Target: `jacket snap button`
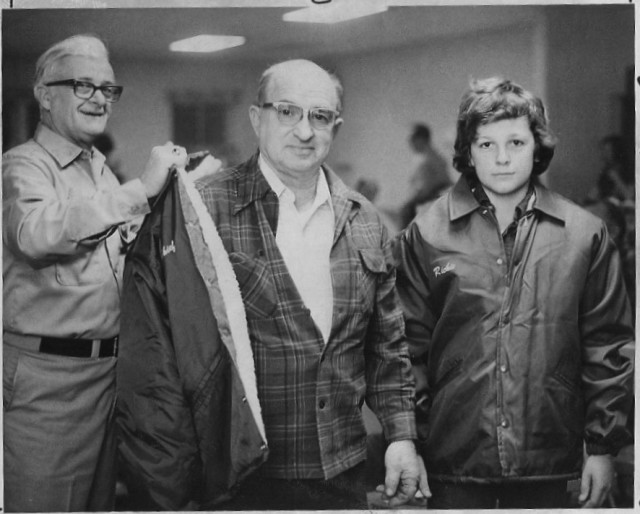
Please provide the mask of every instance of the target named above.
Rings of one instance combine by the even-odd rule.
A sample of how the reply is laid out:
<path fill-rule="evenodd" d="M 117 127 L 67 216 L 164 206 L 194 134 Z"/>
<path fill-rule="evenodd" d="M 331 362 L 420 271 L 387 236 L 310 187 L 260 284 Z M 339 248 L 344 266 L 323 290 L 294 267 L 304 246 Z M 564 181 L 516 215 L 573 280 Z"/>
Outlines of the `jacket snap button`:
<path fill-rule="evenodd" d="M 504 364 L 503 363 L 500 367 L 500 371 L 503 373 L 506 373 L 507 370 L 507 366 Z"/>
<path fill-rule="evenodd" d="M 508 426 L 508 422 L 507 420 L 503 420 L 501 423 L 501 425 L 503 428 L 507 428 Z"/>
<path fill-rule="evenodd" d="M 503 260 L 502 258 L 498 258 L 496 262 L 497 262 L 498 265 L 502 265 L 503 264 Z"/>

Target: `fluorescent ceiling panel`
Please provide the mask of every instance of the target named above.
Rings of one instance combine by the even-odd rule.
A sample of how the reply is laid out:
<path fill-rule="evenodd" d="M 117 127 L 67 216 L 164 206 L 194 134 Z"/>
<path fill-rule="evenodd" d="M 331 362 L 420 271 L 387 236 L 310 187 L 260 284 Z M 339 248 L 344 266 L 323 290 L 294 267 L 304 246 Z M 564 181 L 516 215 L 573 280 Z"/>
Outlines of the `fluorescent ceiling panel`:
<path fill-rule="evenodd" d="M 379 13 L 384 12 L 388 9 L 387 3 L 377 2 L 373 0 L 362 1 L 352 0 L 340 2 L 336 1 L 325 4 L 314 4 L 309 7 L 285 13 L 282 18 L 284 21 L 310 23 L 336 23 Z"/>
<path fill-rule="evenodd" d="M 178 52 L 209 53 L 214 52 L 233 47 L 242 45 L 246 42 L 246 37 L 238 36 L 210 35 L 203 34 L 171 43 L 169 47 L 171 51 Z"/>

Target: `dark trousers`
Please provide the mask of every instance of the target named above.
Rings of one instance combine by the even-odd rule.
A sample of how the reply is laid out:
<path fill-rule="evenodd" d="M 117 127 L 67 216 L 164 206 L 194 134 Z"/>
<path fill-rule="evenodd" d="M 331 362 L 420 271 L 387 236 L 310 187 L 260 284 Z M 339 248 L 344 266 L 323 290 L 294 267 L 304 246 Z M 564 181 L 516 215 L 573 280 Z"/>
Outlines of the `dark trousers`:
<path fill-rule="evenodd" d="M 242 484 L 233 499 L 215 507 L 220 510 L 356 510 L 367 509 L 364 462 L 329 480 L 317 479 L 296 479 L 292 480 L 261 477 L 257 474 L 250 477 Z"/>
<path fill-rule="evenodd" d="M 544 482 L 525 482 L 491 485 L 430 482 L 432 496 L 428 501 L 428 509 L 518 509 L 567 508 L 569 504 L 569 496 L 567 492 L 567 481 L 546 481 Z"/>

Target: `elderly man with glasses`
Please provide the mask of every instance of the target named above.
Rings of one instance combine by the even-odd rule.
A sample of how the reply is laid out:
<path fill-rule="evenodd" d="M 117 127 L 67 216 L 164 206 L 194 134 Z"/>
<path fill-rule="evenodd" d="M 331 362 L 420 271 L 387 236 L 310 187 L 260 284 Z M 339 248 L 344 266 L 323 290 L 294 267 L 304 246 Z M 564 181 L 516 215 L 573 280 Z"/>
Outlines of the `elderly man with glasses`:
<path fill-rule="evenodd" d="M 248 110 L 258 141 L 258 152 L 245 163 L 195 183 L 205 208 L 214 222 L 235 273 L 244 308 L 253 362 L 243 362 L 239 352 L 215 353 L 216 338 L 228 339 L 227 320 L 211 319 L 206 288 L 216 280 L 205 269 L 202 280 L 185 278 L 191 266 L 202 260 L 202 251 L 185 254 L 184 239 L 175 230 L 184 223 L 167 211 L 162 215 L 169 225 L 150 226 L 140 246 L 125 275 L 124 301 L 131 306 L 145 304 L 135 312 L 123 308 L 123 354 L 118 376 L 119 418 L 124 438 L 120 446 L 141 509 L 219 508 L 229 510 L 367 509 L 364 468 L 368 440 L 361 412 L 365 400 L 380 420 L 387 440 L 385 496 L 391 508 L 410 501 L 418 489 L 429 496 L 425 469 L 415 451 L 414 386 L 396 291 L 388 235 L 373 206 L 361 195 L 348 189 L 324 162 L 342 120 L 342 87 L 337 78 L 310 61 L 295 60 L 276 64 L 263 73 L 256 101 Z M 255 381 L 266 438 L 257 440 L 248 423 L 239 423 L 249 394 L 236 401 L 237 385 L 224 385 L 229 360 L 248 369 L 255 367 Z M 190 281 L 189 294 L 177 295 L 176 286 Z M 241 484 L 220 479 L 234 474 Z M 149 255 L 156 248 L 167 248 L 160 256 Z M 269 453 L 261 463 L 259 450 Z M 200 306 L 197 317 L 188 314 Z M 197 223 L 188 221 L 189 233 Z M 245 478 L 250 467 L 259 468 Z"/>
<path fill-rule="evenodd" d="M 168 143 L 154 148 L 140 178 L 121 185 L 92 143 L 104 130 L 114 102 L 119 100 L 123 87 L 116 84 L 106 48 L 97 37 L 81 35 L 61 41 L 47 50 L 37 62 L 34 94 L 40 106 L 40 122 L 32 140 L 8 151 L 3 157 L 3 288 L 4 510 L 24 512 L 110 510 L 114 507 L 115 459 L 112 416 L 115 399 L 115 369 L 118 344 L 121 281 L 125 250 L 135 234 L 137 220 L 149 211 L 148 197 L 157 196 L 172 167 L 185 161 L 185 151 Z"/>

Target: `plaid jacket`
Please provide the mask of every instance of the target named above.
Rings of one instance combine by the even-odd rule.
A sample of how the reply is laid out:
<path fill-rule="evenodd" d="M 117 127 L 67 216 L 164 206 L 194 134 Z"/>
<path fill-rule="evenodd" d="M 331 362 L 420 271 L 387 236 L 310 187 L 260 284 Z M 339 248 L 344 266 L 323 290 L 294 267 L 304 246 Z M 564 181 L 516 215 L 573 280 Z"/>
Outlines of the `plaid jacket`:
<path fill-rule="evenodd" d="M 257 154 L 243 164 L 202 180 L 197 187 L 214 221 L 234 267 L 244 301 L 254 355 L 259 395 L 270 454 L 261 472 L 271 477 L 292 478 L 330 478 L 354 466 L 366 458 L 366 434 L 361 412 L 365 399 L 380 420 L 386 437 L 391 441 L 415 438 L 414 403 L 414 386 L 404 334 L 404 324 L 395 287 L 395 272 L 386 231 L 374 209 L 362 196 L 349 190 L 333 172 L 325 170 L 330 189 L 336 221 L 334 241 L 330 256 L 334 296 L 333 324 L 330 337 L 326 345 L 294 285 L 276 243 L 278 200 L 258 168 Z"/>

